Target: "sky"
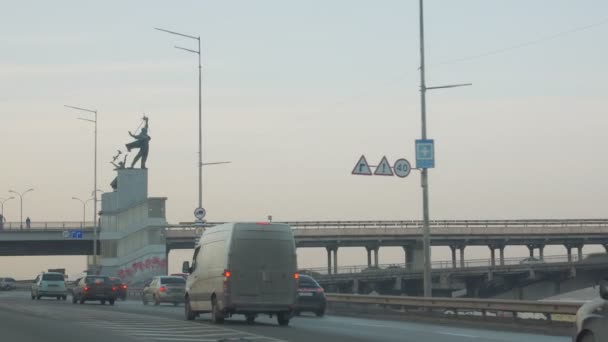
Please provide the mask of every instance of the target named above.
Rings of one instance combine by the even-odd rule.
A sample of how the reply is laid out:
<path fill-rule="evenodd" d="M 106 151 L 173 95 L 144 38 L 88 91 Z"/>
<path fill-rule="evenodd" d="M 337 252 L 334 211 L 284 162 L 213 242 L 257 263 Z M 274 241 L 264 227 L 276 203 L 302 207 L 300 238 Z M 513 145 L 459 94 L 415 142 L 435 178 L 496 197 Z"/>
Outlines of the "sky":
<path fill-rule="evenodd" d="M 374 165 L 385 155 L 391 163 L 402 157 L 414 162 L 414 140 L 420 137 L 418 1 L 278 1 L 64 1 L 3 1 L 0 19 L 0 197 L 9 197 L 8 190 L 36 189 L 25 196 L 24 215 L 35 221 L 80 221 L 82 206 L 70 197 L 86 198 L 93 188 L 93 125 L 75 118 L 92 116 L 63 107 L 68 104 L 99 111 L 99 188 L 107 192 L 114 175 L 109 161 L 130 139 L 127 132 L 136 130 L 144 113 L 150 118 L 149 195 L 167 197 L 168 222 L 192 221 L 197 199 L 197 56 L 173 47 L 196 48 L 196 42 L 154 30 L 160 27 L 201 37 L 203 55 L 203 162 L 231 161 L 231 164 L 204 167 L 203 200 L 210 221 L 262 220 L 271 214 L 275 220 L 340 220 L 421 219 L 420 173 L 413 171 L 408 178 L 352 176 L 350 172 L 362 153 Z M 472 82 L 470 87 L 427 92 L 428 137 L 435 139 L 436 168 L 430 171 L 430 215 L 437 219 L 604 218 L 608 191 L 608 161 L 602 155 L 608 145 L 606 103 L 608 4 L 604 1 L 538 0 L 534 1 L 426 0 L 425 7 L 427 86 Z M 316 250 L 300 251 L 300 264 L 322 266 L 324 258 Z M 19 204 L 15 200 L 6 202 L 4 210 L 8 221 L 19 221 Z M 364 251 L 340 252 L 345 264 L 365 262 Z M 387 260 L 402 261 L 402 251 L 386 249 Z M 21 258 L 37 271 L 41 258 Z M 11 265 L 14 259 L 0 257 L 0 268 Z M 470 257 L 487 257 L 488 250 L 478 251 Z M 447 259 L 447 250 L 433 254 Z M 56 263 L 81 262 L 59 258 Z"/>

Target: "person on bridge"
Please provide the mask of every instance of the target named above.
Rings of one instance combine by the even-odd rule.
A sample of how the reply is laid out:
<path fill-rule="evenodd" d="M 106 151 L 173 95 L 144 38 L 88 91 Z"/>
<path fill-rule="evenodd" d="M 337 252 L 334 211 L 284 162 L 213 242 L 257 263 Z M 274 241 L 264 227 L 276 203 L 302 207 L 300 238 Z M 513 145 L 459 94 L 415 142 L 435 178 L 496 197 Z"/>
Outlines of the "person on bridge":
<path fill-rule="evenodd" d="M 26 223 L 26 227 L 27 229 L 31 229 L 31 221 L 29 217 L 27 217 L 25 223 Z"/>

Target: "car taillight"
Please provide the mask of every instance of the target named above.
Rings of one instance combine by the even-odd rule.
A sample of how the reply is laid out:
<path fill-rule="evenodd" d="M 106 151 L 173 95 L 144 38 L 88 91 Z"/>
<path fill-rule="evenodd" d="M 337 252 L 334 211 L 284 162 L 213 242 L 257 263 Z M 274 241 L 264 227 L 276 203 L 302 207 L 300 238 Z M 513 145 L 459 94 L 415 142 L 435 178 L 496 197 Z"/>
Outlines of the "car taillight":
<path fill-rule="evenodd" d="M 121 285 L 122 290 L 123 289 L 127 289 L 127 285 Z"/>
<path fill-rule="evenodd" d="M 228 280 L 231 276 L 231 271 L 226 269 L 225 269 L 223 273 L 223 275 L 225 278 L 225 280 Z"/>
<path fill-rule="evenodd" d="M 115 291 L 118 289 L 116 287 L 112 287 L 112 291 L 116 292 Z"/>
<path fill-rule="evenodd" d="M 85 293 L 87 290 L 88 292 L 90 288 L 89 287 L 85 287 L 84 289 Z"/>
<path fill-rule="evenodd" d="M 166 287 L 165 286 L 161 286 L 159 289 L 159 291 L 164 292 L 166 291 Z"/>
<path fill-rule="evenodd" d="M 294 279 L 298 280 L 299 278 L 299 273 L 294 273 Z"/>

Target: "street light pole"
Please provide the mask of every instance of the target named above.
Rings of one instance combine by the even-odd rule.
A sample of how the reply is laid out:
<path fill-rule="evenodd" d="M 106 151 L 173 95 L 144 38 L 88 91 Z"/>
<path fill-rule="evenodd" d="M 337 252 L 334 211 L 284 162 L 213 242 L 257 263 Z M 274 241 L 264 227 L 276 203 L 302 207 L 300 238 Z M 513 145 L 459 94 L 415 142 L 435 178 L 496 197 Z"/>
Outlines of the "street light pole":
<path fill-rule="evenodd" d="M 203 164 L 202 159 L 202 68 L 201 45 L 201 41 L 200 36 L 193 36 L 180 33 L 160 28 L 154 28 L 157 30 L 171 34 L 184 37 L 195 40 L 197 40 L 198 46 L 198 51 L 177 46 L 175 48 L 194 53 L 198 55 L 198 84 L 199 88 L 198 97 L 198 130 L 199 132 L 198 141 L 198 208 L 203 208 L 202 193 L 203 189 L 202 182 L 202 168 Z M 197 221 L 202 222 L 202 220 L 197 219 Z"/>
<path fill-rule="evenodd" d="M 4 203 L 12 199 L 14 199 L 14 197 L 10 197 L 8 198 L 0 198 L 0 216 L 1 216 L 0 220 L 5 220 L 4 213 Z M 4 222 L 0 222 L 0 226 L 2 226 L 2 223 Z"/>
<path fill-rule="evenodd" d="M 27 193 L 34 190 L 35 189 L 31 188 L 21 193 L 11 190 L 9 190 L 9 193 L 13 193 L 18 195 L 20 198 L 20 229 L 24 228 L 23 227 L 23 217 L 22 219 L 23 213 L 23 198 L 25 195 Z"/>
<path fill-rule="evenodd" d="M 82 226 L 83 230 L 85 228 L 86 218 L 86 204 L 90 201 L 94 199 L 95 198 L 91 198 L 85 201 L 77 197 L 72 197 L 72 199 L 76 200 L 82 203 L 83 207 L 83 211 Z"/>
<path fill-rule="evenodd" d="M 421 173 L 421 184 L 423 195 L 423 238 L 424 260 L 423 286 L 425 297 L 432 297 L 431 258 L 431 237 L 429 220 L 429 195 L 428 168 L 422 168 Z M 424 23 L 423 0 L 419 0 L 420 48 L 420 68 L 421 120 L 421 136 L 423 140 L 427 140 L 426 109 L 426 90 L 452 88 L 472 85 L 471 83 L 447 85 L 443 86 L 427 87 L 425 77 L 425 62 L 424 39 Z"/>
<path fill-rule="evenodd" d="M 97 116 L 97 110 L 93 110 L 67 105 L 63 105 L 66 107 L 82 111 L 88 112 L 94 114 L 94 119 L 79 118 L 77 119 L 89 122 L 94 123 L 94 178 L 93 193 L 95 193 L 97 189 L 97 136 L 98 138 L 97 129 L 97 125 L 98 121 Z M 94 196 L 93 199 L 94 204 L 93 213 L 93 225 L 94 229 L 93 248 L 94 265 L 97 269 L 97 235 L 98 231 L 97 218 L 97 196 Z"/>

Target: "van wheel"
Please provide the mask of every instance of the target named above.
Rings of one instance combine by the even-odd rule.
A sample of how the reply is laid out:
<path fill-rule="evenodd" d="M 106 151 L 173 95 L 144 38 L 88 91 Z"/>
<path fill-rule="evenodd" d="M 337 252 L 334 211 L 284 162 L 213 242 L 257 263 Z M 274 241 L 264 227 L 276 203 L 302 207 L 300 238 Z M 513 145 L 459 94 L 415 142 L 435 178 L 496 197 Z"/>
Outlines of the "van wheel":
<path fill-rule="evenodd" d="M 155 294 L 154 299 L 154 304 L 155 306 L 159 306 L 160 304 L 160 300 Z"/>
<path fill-rule="evenodd" d="M 321 310 L 319 310 L 315 312 L 315 315 L 318 317 L 323 317 L 325 313 L 325 310 L 323 309 Z"/>
<path fill-rule="evenodd" d="M 578 341 L 583 342 L 595 342 L 596 340 L 593 333 L 592 332 L 588 332 L 583 335 L 583 337 Z"/>
<path fill-rule="evenodd" d="M 65 301 L 67 300 L 67 296 L 62 296 L 62 300 Z"/>
<path fill-rule="evenodd" d="M 115 299 L 110 299 L 109 302 L 109 303 L 112 307 L 115 303 Z"/>
<path fill-rule="evenodd" d="M 279 325 L 282 326 L 286 326 L 288 325 L 290 320 L 289 318 L 289 314 L 284 312 L 282 312 L 277 314 L 277 320 Z"/>
<path fill-rule="evenodd" d="M 36 300 L 40 300 L 41 298 L 40 294 L 39 296 L 38 294 L 36 297 Z"/>
<path fill-rule="evenodd" d="M 194 320 L 196 317 L 196 312 L 192 311 L 189 297 L 186 297 L 185 303 L 184 308 L 185 306 L 185 316 L 187 320 Z"/>
<path fill-rule="evenodd" d="M 31 297 L 31 299 L 34 300 L 35 298 L 34 294 L 32 292 Z"/>
<path fill-rule="evenodd" d="M 256 315 L 254 314 L 250 314 L 246 315 L 246 322 L 249 324 L 253 324 L 256 318 Z"/>
<path fill-rule="evenodd" d="M 72 303 L 75 304 L 77 303 L 77 300 L 75 296 L 73 294 L 72 297 Z"/>
<path fill-rule="evenodd" d="M 106 301 L 104 300 L 99 301 L 101 302 L 101 305 L 105 305 Z"/>
<path fill-rule="evenodd" d="M 224 317 L 219 308 L 217 304 L 216 297 L 212 298 L 211 319 L 213 323 L 218 324 L 223 324 L 224 322 Z"/>

